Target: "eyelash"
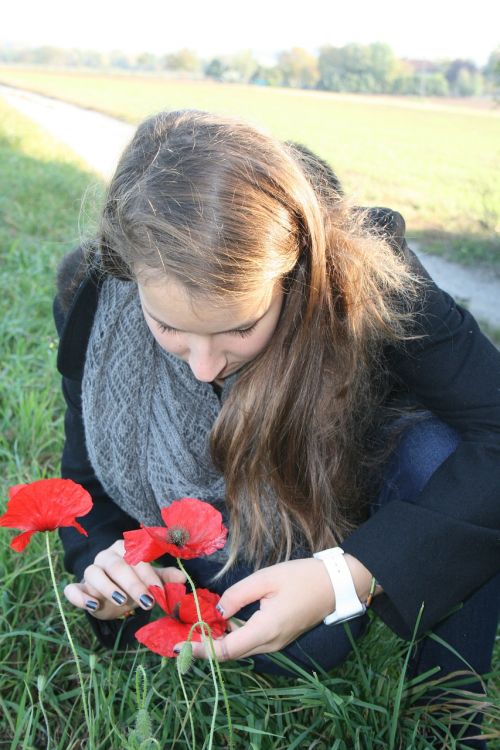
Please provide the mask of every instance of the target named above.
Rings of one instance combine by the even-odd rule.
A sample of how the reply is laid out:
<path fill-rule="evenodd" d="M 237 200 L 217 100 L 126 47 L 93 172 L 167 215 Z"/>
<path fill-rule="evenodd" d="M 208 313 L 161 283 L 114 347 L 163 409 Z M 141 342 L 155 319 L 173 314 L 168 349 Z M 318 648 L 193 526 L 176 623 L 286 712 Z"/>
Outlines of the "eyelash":
<path fill-rule="evenodd" d="M 243 338 L 247 337 L 253 332 L 257 325 L 255 322 L 252 326 L 246 329 L 237 329 L 228 333 L 231 334 L 238 335 Z M 178 333 L 177 329 L 171 328 L 164 324 L 157 322 L 158 327 L 162 333 L 167 333 L 176 334 Z"/>

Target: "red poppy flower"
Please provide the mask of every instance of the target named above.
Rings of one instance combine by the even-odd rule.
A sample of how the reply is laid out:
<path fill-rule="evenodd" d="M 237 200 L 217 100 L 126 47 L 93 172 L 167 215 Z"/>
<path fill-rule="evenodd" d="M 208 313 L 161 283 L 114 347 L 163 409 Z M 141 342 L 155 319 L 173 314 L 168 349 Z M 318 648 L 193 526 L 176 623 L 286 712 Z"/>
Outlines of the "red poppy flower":
<path fill-rule="evenodd" d="M 177 656 L 172 649 L 176 644 L 187 640 L 192 625 L 198 621 L 194 593 L 186 594 L 186 585 L 177 583 L 166 583 L 163 588 L 149 585 L 148 589 L 161 608 L 166 612 L 167 616 L 148 624 L 136 631 L 135 636 L 138 641 L 154 652 L 162 656 L 171 657 Z M 210 627 L 213 639 L 223 635 L 227 627 L 227 622 L 214 607 L 221 597 L 207 589 L 196 589 L 198 600 L 203 621 Z M 201 641 L 201 626 L 197 626 L 193 632 L 191 641 Z"/>
<path fill-rule="evenodd" d="M 188 559 L 211 554 L 225 545 L 228 530 L 223 526 L 221 513 L 208 503 L 195 498 L 183 498 L 172 502 L 171 506 L 161 509 L 161 515 L 166 527 L 143 527 L 138 530 L 124 532 L 125 550 L 124 560 L 132 566 L 140 562 L 150 562 L 167 553 L 177 558 Z"/>
<path fill-rule="evenodd" d="M 40 480 L 27 484 L 15 485 L 9 489 L 9 500 L 6 511 L 0 518 L 0 526 L 22 530 L 23 532 L 12 540 L 10 545 L 14 550 L 19 552 L 23 551 L 28 544 L 33 534 L 40 531 L 50 531 L 60 527 L 73 526 L 81 533 L 87 536 L 85 529 L 77 522 L 76 518 L 87 514 L 92 508 L 92 500 L 90 494 L 80 485 L 68 479 L 55 478 Z"/>

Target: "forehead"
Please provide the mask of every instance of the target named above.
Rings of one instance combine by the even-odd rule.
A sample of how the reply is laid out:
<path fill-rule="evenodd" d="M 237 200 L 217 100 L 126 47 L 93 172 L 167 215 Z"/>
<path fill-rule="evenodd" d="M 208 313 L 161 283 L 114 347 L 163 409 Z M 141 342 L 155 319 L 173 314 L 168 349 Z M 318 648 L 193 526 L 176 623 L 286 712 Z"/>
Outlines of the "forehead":
<path fill-rule="evenodd" d="M 278 292 L 271 286 L 235 300 L 225 300 L 192 294 L 181 284 L 168 278 L 162 281 L 150 281 L 138 284 L 141 301 L 147 313 L 163 323 L 180 330 L 205 334 L 241 327 L 261 317 L 270 307 Z"/>

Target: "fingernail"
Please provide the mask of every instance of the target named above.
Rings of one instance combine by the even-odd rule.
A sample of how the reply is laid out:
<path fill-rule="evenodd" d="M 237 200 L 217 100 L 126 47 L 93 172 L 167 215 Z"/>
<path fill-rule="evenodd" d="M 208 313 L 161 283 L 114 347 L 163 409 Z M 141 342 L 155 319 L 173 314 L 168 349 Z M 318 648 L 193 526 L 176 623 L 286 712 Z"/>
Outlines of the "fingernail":
<path fill-rule="evenodd" d="M 140 596 L 140 601 L 143 606 L 149 608 L 153 605 L 154 601 L 154 599 L 150 596 L 145 594 Z"/>
<path fill-rule="evenodd" d="M 86 608 L 91 610 L 93 611 L 97 610 L 99 605 L 98 604 L 97 602 L 92 600 L 88 600 L 85 604 Z"/>
<path fill-rule="evenodd" d="M 222 606 L 218 603 L 215 608 L 219 612 L 221 616 L 224 616 L 224 610 Z"/>
<path fill-rule="evenodd" d="M 112 594 L 112 598 L 118 605 L 122 605 L 126 602 L 126 597 L 121 593 L 115 590 Z"/>
<path fill-rule="evenodd" d="M 173 648 L 173 652 L 177 654 L 179 654 L 181 650 L 181 646 L 176 646 Z"/>

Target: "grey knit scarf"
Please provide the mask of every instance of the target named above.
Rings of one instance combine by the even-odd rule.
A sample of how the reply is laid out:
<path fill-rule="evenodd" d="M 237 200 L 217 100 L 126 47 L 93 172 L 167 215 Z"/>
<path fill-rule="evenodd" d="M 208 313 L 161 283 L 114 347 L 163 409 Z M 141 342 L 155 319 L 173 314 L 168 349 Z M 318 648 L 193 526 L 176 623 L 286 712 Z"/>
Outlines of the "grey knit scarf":
<path fill-rule="evenodd" d="M 109 278 L 102 285 L 96 314 L 88 346 L 82 388 L 82 405 L 88 454 L 96 475 L 109 496 L 132 517 L 147 525 L 161 525 L 160 508 L 183 496 L 197 497 L 213 504 L 223 512 L 225 489 L 223 477 L 213 466 L 209 452 L 209 433 L 237 377 L 237 372 L 225 380 L 220 401 L 210 384 L 196 380 L 188 364 L 162 349 L 157 343 L 146 325 L 135 284 Z M 216 555 L 222 560 L 226 557 L 224 550 Z"/>

